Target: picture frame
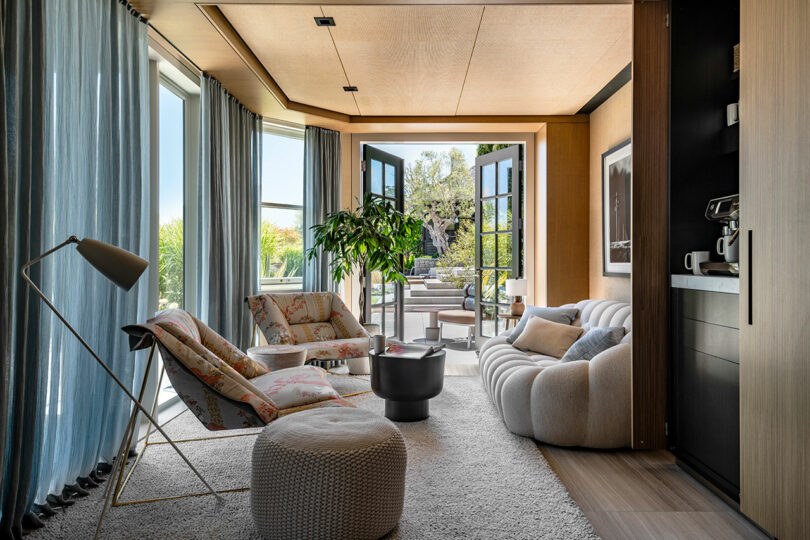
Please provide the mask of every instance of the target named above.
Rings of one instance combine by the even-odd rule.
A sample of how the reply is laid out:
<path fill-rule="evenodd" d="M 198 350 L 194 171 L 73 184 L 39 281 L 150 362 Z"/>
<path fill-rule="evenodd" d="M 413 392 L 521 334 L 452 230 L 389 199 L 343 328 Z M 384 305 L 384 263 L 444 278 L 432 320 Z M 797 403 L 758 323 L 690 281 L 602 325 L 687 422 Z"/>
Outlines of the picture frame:
<path fill-rule="evenodd" d="M 630 277 L 632 248 L 631 241 L 631 198 L 632 176 L 632 148 L 631 139 L 627 139 L 602 154 L 602 242 L 603 276 Z"/>

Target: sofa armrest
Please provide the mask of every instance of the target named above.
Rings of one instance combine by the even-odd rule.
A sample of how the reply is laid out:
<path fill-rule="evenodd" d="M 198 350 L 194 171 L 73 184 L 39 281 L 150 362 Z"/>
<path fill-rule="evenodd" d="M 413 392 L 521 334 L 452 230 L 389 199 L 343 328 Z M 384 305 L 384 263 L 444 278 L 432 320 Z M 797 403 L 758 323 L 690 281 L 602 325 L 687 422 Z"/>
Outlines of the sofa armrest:
<path fill-rule="evenodd" d="M 631 345 L 623 342 L 600 353 L 589 361 L 589 404 L 586 446 L 606 448 L 624 446 L 630 443 L 631 401 Z"/>

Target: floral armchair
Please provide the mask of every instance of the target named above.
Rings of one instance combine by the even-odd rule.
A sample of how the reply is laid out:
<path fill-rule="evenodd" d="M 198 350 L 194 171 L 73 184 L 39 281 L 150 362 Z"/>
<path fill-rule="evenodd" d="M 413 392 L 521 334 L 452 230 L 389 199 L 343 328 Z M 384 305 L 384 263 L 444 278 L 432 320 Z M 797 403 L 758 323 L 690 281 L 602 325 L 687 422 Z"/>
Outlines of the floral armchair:
<path fill-rule="evenodd" d="M 307 360 L 344 360 L 368 356 L 368 334 L 351 313 L 338 295 L 331 292 L 305 292 L 303 293 L 290 293 L 264 294 L 247 297 L 246 301 L 257 326 L 269 344 L 283 344 L 300 346 L 307 349 Z"/>
<path fill-rule="evenodd" d="M 162 312 L 145 324 L 127 326 L 122 329 L 130 336 L 130 350 L 144 349 L 156 344 L 164 363 L 165 371 L 178 395 L 208 430 L 224 430 L 264 426 L 281 416 L 306 409 L 328 406 L 354 406 L 342 399 L 327 380 L 325 370 L 312 366 L 303 366 L 269 372 L 265 366 L 254 361 L 206 325 L 183 310 L 173 309 Z"/>

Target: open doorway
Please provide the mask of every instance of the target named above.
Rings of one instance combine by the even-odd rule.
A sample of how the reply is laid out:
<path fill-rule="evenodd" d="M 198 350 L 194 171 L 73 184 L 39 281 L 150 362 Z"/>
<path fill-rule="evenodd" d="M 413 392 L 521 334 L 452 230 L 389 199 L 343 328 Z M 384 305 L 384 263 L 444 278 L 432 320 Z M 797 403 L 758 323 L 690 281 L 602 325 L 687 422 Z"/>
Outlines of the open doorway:
<path fill-rule="evenodd" d="M 407 270 L 407 285 L 386 283 L 373 274 L 366 276 L 366 319 L 381 326 L 382 333 L 409 342 L 444 342 L 459 360 L 475 363 L 475 347 L 505 328 L 505 321 L 497 316 L 508 310 L 509 302 L 505 293 L 505 279 L 521 276 L 523 255 L 523 160 L 525 143 L 463 141 L 459 142 L 382 142 L 361 144 L 363 171 L 362 190 L 390 200 L 395 207 L 423 221 L 422 241 L 412 267 Z"/>

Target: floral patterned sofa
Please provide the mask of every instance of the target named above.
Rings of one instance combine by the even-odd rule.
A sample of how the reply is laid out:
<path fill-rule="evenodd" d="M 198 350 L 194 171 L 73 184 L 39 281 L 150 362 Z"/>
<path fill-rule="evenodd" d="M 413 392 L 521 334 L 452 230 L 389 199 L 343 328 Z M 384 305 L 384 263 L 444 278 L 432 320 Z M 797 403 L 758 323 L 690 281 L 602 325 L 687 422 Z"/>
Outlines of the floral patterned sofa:
<path fill-rule="evenodd" d="M 368 356 L 369 335 L 351 313 L 338 295 L 331 292 L 306 292 L 302 293 L 286 293 L 264 294 L 247 297 L 246 301 L 257 325 L 269 345 L 282 344 L 306 347 L 308 360 L 328 361 L 353 359 Z"/>
<path fill-rule="evenodd" d="M 130 350 L 144 349 L 156 345 L 163 359 L 165 370 L 177 394 L 208 430 L 238 429 L 263 426 L 282 416 L 298 411 L 322 407 L 354 406 L 344 401 L 327 380 L 325 370 L 311 365 L 270 371 L 263 365 L 254 361 L 210 328 L 187 312 L 179 309 L 163 311 L 145 324 L 127 326 L 122 329 L 130 335 Z"/>

